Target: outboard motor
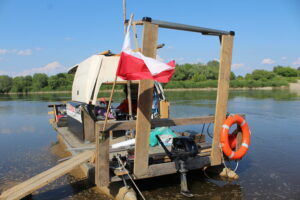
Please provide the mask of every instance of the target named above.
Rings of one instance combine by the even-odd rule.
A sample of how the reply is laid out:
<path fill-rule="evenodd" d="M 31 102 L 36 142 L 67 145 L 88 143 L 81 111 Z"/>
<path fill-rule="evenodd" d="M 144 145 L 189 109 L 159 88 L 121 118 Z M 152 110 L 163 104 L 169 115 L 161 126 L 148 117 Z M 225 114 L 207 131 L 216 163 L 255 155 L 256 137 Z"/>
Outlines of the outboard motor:
<path fill-rule="evenodd" d="M 157 134 L 156 137 L 170 159 L 175 162 L 175 165 L 177 170 L 180 174 L 181 180 L 181 194 L 187 197 L 193 197 L 193 195 L 188 189 L 186 173 L 188 172 L 186 161 L 190 158 L 195 157 L 198 153 L 198 148 L 195 142 L 192 137 L 185 136 L 181 136 L 174 138 L 173 137 L 172 149 L 171 147 L 171 152 L 167 149 Z"/>

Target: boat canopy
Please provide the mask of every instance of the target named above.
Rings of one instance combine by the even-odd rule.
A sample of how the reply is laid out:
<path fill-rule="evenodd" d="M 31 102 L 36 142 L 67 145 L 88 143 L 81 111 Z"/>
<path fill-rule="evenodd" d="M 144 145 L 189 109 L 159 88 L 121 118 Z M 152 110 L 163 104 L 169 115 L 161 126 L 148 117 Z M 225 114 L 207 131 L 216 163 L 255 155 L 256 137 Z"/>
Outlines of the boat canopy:
<path fill-rule="evenodd" d="M 96 103 L 98 92 L 102 83 L 109 82 L 113 82 L 115 79 L 116 72 L 118 65 L 119 60 L 120 56 L 93 55 L 74 67 L 69 70 L 69 73 L 73 73 L 76 71 L 72 87 L 72 101 L 80 102 L 89 104 L 90 103 L 95 105 Z M 117 81 L 122 81 L 122 79 L 118 78 Z"/>

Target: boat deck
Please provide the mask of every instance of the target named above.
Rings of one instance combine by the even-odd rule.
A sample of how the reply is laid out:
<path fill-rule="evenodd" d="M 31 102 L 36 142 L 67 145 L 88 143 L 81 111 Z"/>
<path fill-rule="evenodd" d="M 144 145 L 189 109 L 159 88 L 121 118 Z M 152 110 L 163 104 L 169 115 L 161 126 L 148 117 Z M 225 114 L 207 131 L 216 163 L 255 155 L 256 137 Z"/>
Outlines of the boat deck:
<path fill-rule="evenodd" d="M 149 156 L 155 164 L 149 166 L 149 177 L 160 176 L 162 175 L 176 173 L 177 171 L 175 165 L 175 163 L 170 160 L 161 146 L 157 145 L 157 146 L 149 148 Z M 73 156 L 85 151 L 95 149 L 95 144 L 93 143 L 84 142 L 71 132 L 68 127 L 57 127 L 55 123 L 53 123 L 53 128 L 57 131 L 59 140 L 66 146 L 66 150 L 70 152 Z M 190 169 L 199 169 L 210 164 L 211 144 L 202 142 L 198 144 L 200 144 L 201 148 L 197 157 L 188 163 Z M 114 155 L 120 154 L 121 155 L 126 155 L 129 149 L 134 149 L 133 145 L 132 147 L 126 148 L 120 148 L 114 149 L 110 148 L 109 158 L 112 159 Z M 93 174 L 94 169 L 94 165 L 87 163 L 80 167 L 86 175 Z M 125 140 L 125 136 L 121 136 L 110 141 L 110 144 L 114 144 Z M 112 182 L 118 181 L 122 180 L 118 176 L 114 176 L 110 178 Z M 171 150 L 171 146 L 167 146 L 168 149 Z M 163 167 L 166 170 L 162 170 Z M 164 167 L 161 166 L 164 165 Z"/>

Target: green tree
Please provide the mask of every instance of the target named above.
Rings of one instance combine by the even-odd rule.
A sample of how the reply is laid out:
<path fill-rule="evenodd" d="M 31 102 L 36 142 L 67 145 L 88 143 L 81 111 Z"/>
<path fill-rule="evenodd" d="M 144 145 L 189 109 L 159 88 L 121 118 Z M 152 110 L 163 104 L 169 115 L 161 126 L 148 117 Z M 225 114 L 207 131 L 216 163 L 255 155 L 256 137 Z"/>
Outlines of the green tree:
<path fill-rule="evenodd" d="M 219 61 L 215 60 L 214 60 L 207 62 L 207 66 L 214 67 L 215 68 L 219 68 Z"/>
<path fill-rule="evenodd" d="M 1 75 L 0 78 L 0 93 L 6 93 L 10 91 L 12 87 L 13 82 L 11 77 L 10 77 L 6 75 Z"/>
<path fill-rule="evenodd" d="M 290 67 L 279 66 L 275 66 L 273 69 L 273 72 L 281 76 L 288 77 L 297 77 L 299 72 L 295 69 Z"/>
<path fill-rule="evenodd" d="M 54 90 L 59 89 L 67 89 L 67 90 L 72 88 L 73 81 L 74 77 L 74 75 L 65 73 L 59 73 L 59 74 L 49 77 L 48 82 L 50 88 Z"/>
<path fill-rule="evenodd" d="M 193 81 L 196 82 L 205 81 L 206 80 L 206 76 L 203 74 L 201 74 L 197 72 L 197 74 L 196 72 L 192 78 Z"/>
<path fill-rule="evenodd" d="M 46 74 L 42 73 L 37 73 L 33 75 L 32 80 L 32 86 L 34 90 L 39 90 L 46 87 L 48 84 L 48 76 Z"/>
<path fill-rule="evenodd" d="M 31 90 L 32 88 L 32 76 L 28 75 L 24 77 L 24 84 L 25 88 L 24 86 L 24 92 L 27 92 Z"/>
<path fill-rule="evenodd" d="M 25 78 L 22 76 L 18 76 L 14 78 L 13 77 L 13 82 L 12 91 L 15 92 L 21 92 L 25 91 Z"/>
<path fill-rule="evenodd" d="M 262 80 L 271 79 L 275 77 L 276 76 L 275 73 L 265 70 L 254 70 L 252 73 L 252 79 L 257 80 Z"/>
<path fill-rule="evenodd" d="M 236 74 L 235 76 L 234 72 L 231 72 L 230 76 L 230 80 L 235 80 L 236 78 Z"/>
<path fill-rule="evenodd" d="M 173 75 L 172 80 L 178 81 L 183 80 L 187 80 L 187 76 L 188 77 L 185 71 L 186 71 L 184 67 L 185 66 L 180 65 L 178 65 L 177 64 L 176 69 Z"/>
<path fill-rule="evenodd" d="M 60 87 L 59 78 L 59 77 L 55 75 L 50 77 L 49 76 L 48 83 L 48 84 L 50 88 L 51 89 L 55 90 Z"/>

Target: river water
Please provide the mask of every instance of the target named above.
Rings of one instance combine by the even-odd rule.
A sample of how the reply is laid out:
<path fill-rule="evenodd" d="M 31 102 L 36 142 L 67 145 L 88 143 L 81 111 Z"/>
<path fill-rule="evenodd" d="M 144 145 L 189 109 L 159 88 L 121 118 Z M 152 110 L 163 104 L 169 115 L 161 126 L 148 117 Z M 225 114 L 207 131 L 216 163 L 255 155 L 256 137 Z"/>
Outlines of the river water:
<path fill-rule="evenodd" d="M 241 179 L 231 182 L 214 177 L 210 174 L 206 174 L 201 171 L 191 172 L 188 177 L 190 189 L 197 199 L 300 199 L 300 117 L 300 96 L 287 90 L 257 91 L 259 90 L 245 90 L 243 91 L 231 91 L 229 99 L 228 112 L 233 113 L 244 113 L 252 132 L 250 149 L 245 157 L 240 161 L 237 172 Z M 47 114 L 48 110 L 47 105 L 70 99 L 70 94 L 47 94 L 43 95 L 0 95 L 0 191 L 26 179 L 55 165 L 60 158 L 54 151 L 57 141 L 56 134 L 48 122 L 51 117 Z M 187 91 L 185 92 L 167 92 L 166 96 L 171 101 L 171 117 L 187 117 L 214 114 L 216 91 Z M 70 175 L 66 175 L 34 193 L 32 199 L 107 199 L 106 197 L 96 192 L 94 188 L 88 185 L 86 180 Z M 179 194 L 180 186 L 179 175 L 174 175 L 140 181 L 138 181 L 138 185 L 147 199 L 185 199 Z M 203 125 L 188 126 L 176 127 L 176 130 L 189 130 L 202 131 Z M 206 125 L 203 129 L 208 140 L 213 127 Z M 234 169 L 236 162 L 226 163 Z M 121 101 L 121 97 L 116 97 L 115 102 Z"/>

